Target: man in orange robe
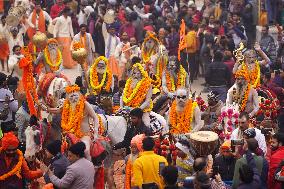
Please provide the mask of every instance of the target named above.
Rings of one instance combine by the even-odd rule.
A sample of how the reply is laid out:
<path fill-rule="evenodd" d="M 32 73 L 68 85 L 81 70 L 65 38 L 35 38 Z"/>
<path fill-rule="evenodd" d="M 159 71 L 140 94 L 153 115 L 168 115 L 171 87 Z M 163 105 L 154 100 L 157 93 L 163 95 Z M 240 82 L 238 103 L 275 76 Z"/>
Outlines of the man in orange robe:
<path fill-rule="evenodd" d="M 27 32 L 29 39 L 32 39 L 33 35 L 37 32 L 35 31 L 39 31 L 43 33 L 46 33 L 46 23 L 51 23 L 52 21 L 52 20 L 48 13 L 42 10 L 40 2 L 36 2 L 35 8 L 31 14 L 30 15 L 28 19 L 29 24 L 30 26 L 27 31 Z"/>
<path fill-rule="evenodd" d="M 11 132 L 4 134 L 4 136 L 1 141 L 0 156 L 0 188 L 6 189 L 11 188 L 20 188 L 18 189 L 24 188 L 23 184 L 23 180 L 24 178 L 29 179 L 35 179 L 41 177 L 43 174 L 41 170 L 31 171 L 28 166 L 26 161 L 25 160 L 21 151 L 17 149 L 19 145 L 19 142 L 17 137 Z"/>

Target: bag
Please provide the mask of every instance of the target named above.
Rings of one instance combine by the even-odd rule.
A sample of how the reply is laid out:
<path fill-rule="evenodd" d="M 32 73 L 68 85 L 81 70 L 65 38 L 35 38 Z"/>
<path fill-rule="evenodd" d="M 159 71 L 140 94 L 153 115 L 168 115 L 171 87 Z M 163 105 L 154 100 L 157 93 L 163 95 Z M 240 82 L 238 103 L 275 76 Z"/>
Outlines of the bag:
<path fill-rule="evenodd" d="M 103 160 L 106 158 L 107 154 L 107 152 L 99 140 L 95 140 L 91 145 L 90 152 L 91 158 L 92 156 L 92 161 L 95 166 L 97 166 L 101 165 Z"/>

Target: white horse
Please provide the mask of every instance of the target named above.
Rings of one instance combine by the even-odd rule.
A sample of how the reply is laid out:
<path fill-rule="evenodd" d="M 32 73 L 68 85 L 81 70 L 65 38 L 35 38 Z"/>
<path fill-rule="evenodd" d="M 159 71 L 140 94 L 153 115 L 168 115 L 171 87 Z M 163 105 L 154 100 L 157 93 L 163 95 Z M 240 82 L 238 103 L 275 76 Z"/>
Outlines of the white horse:
<path fill-rule="evenodd" d="M 26 141 L 26 150 L 24 155 L 27 160 L 32 160 L 34 156 L 35 158 L 36 153 L 40 151 L 41 149 L 41 144 L 38 144 L 36 137 L 38 137 L 40 133 L 40 131 L 39 130 L 35 130 L 30 126 L 28 126 L 25 131 Z"/>
<path fill-rule="evenodd" d="M 41 77 L 38 88 L 38 92 L 40 96 L 41 96 L 45 104 L 50 107 L 60 107 L 62 104 L 64 100 L 62 97 L 62 96 L 65 92 L 65 87 L 69 85 L 70 83 L 68 79 L 63 75 L 62 74 L 58 75 L 57 75 L 53 73 L 48 73 Z"/>

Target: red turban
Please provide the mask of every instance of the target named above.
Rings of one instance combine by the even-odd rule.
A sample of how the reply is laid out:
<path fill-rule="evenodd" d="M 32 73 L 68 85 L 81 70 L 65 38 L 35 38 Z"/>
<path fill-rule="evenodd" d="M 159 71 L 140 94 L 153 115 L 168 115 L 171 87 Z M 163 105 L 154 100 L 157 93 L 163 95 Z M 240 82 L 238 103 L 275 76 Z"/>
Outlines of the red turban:
<path fill-rule="evenodd" d="M 9 148 L 10 147 L 17 148 L 19 144 L 19 140 L 18 139 L 13 133 L 14 132 L 8 132 L 10 133 L 5 133 L 3 139 L 2 137 L 1 143 L 3 150 L 5 150 Z"/>

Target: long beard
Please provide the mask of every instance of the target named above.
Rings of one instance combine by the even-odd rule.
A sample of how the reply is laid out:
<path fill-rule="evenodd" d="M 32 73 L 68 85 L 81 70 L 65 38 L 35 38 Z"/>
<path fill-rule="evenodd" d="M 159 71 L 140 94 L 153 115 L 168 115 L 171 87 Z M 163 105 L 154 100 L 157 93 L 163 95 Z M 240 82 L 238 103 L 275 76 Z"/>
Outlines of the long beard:
<path fill-rule="evenodd" d="M 54 60 L 56 60 L 57 54 L 57 49 L 50 49 L 49 51 L 51 59 Z"/>

